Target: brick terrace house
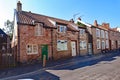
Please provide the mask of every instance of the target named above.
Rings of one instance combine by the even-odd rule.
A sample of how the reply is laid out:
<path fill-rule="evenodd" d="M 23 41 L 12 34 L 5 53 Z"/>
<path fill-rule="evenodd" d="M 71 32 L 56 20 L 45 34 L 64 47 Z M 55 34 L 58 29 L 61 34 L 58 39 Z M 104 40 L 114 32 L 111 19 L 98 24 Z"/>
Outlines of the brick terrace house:
<path fill-rule="evenodd" d="M 109 35 L 110 39 L 109 37 L 110 50 L 115 50 L 119 48 L 120 48 L 120 32 L 118 31 L 116 30 L 118 29 L 115 29 L 109 28 Z"/>
<path fill-rule="evenodd" d="M 80 55 L 91 55 L 92 53 L 92 34 L 91 29 L 92 25 L 89 24 L 82 21 L 81 18 L 78 18 L 77 22 L 80 33 L 79 31 L 79 36 L 80 50 L 79 51 Z"/>
<path fill-rule="evenodd" d="M 79 33 L 77 25 L 70 21 L 68 21 L 51 17 L 46 16 L 30 12 L 22 11 L 22 5 L 19 0 L 17 4 L 17 10 L 15 10 L 14 19 L 14 32 L 12 42 L 12 46 L 15 57 L 17 62 L 29 62 L 29 61 L 37 59 L 38 60 L 44 57 L 42 56 L 45 55 L 46 55 L 46 59 L 60 59 L 74 56 L 78 55 L 79 51 L 78 50 L 78 33 Z"/>
<path fill-rule="evenodd" d="M 98 25 L 97 21 L 96 19 L 92 28 L 93 44 L 93 53 L 96 54 L 100 53 L 104 51 L 109 50 L 109 38 L 108 33 L 109 35 L 108 31 L 108 28 L 106 27 L 109 27 L 109 24 L 105 23 L 101 24 L 103 25 Z"/>

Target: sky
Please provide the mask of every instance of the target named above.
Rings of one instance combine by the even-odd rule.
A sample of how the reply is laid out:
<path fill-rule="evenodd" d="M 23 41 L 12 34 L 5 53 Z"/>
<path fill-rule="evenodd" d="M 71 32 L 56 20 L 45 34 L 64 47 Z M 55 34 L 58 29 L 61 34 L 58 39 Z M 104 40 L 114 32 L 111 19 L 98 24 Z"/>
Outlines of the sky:
<path fill-rule="evenodd" d="M 110 23 L 110 27 L 114 28 L 116 27 L 120 27 L 120 0 L 20 0 L 22 4 L 22 10 L 25 11 L 32 11 L 30 12 L 35 13 L 45 15 L 62 19 L 69 20 L 73 18 L 75 20 L 77 20 L 78 17 L 81 17 L 82 21 L 92 24 L 94 23 L 94 20 L 98 20 L 96 21 L 100 24 L 104 23 L 102 22 Z M 16 4 L 18 0 L 0 0 L 0 28 L 3 28 L 4 26 L 4 22 L 8 20 L 8 18 L 11 22 L 13 20 L 14 10 L 15 8 L 16 10 Z"/>

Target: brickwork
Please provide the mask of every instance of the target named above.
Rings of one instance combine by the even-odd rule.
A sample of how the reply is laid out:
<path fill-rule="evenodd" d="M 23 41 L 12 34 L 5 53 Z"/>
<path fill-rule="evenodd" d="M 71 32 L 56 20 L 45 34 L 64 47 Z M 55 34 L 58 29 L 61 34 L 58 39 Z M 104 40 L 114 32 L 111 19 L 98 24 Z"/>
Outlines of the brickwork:
<path fill-rule="evenodd" d="M 118 49 L 120 46 L 119 42 L 120 40 L 120 32 L 117 31 L 112 29 L 109 29 L 109 33 L 110 43 L 110 49 L 113 50 Z"/>
<path fill-rule="evenodd" d="M 102 25 L 98 25 L 97 22 L 97 20 L 95 20 L 94 25 L 87 24 L 81 21 L 81 18 L 80 21 L 79 26 L 76 24 L 75 24 L 73 20 L 69 21 L 64 20 L 50 17 L 42 15 L 29 12 L 22 11 L 20 1 L 18 6 L 16 6 L 20 8 L 16 10 L 15 13 L 16 18 L 20 19 L 18 20 L 20 21 L 15 21 L 16 26 L 20 27 L 18 28 L 16 28 L 16 32 L 14 36 L 12 37 L 16 37 L 16 41 L 12 42 L 13 47 L 15 47 L 14 54 L 17 58 L 17 61 L 24 62 L 34 59 L 38 59 L 42 57 L 41 45 L 48 45 L 48 57 L 49 59 L 52 58 L 56 60 L 59 59 L 71 57 L 73 56 L 73 50 L 74 50 L 74 54 L 75 56 L 80 55 L 85 55 L 89 54 L 89 44 L 91 44 L 91 51 L 93 54 L 97 54 L 102 52 L 104 50 L 109 50 L 118 49 L 120 46 L 120 32 L 119 32 L 114 29 L 110 29 L 109 24 L 110 23 L 103 23 Z M 27 54 L 27 45 L 29 45 L 30 44 L 36 44 L 38 48 L 38 54 Z M 35 33 L 35 28 L 36 24 L 34 23 L 42 23 L 43 27 L 43 31 L 42 29 L 43 34 L 39 36 L 36 36 Z M 59 51 L 57 47 L 58 43 L 56 42 L 59 40 L 66 40 L 67 44 L 67 49 L 65 50 L 61 50 Z M 80 49 L 80 41 L 86 41 L 86 49 Z M 64 26 L 61 26 L 61 30 L 64 30 L 63 27 L 67 27 L 67 29 L 66 31 L 62 33 L 58 31 L 59 27 L 56 25 L 60 25 L 62 24 Z M 103 30 L 105 37 L 105 31 L 107 31 L 109 35 L 108 38 L 104 37 L 103 39 L 101 36 L 101 30 Z M 84 35 L 80 35 L 78 27 L 86 29 L 85 30 L 85 34 Z M 96 34 L 96 29 L 99 29 L 100 31 L 100 37 L 97 37 Z M 100 41 L 100 47 L 101 48 L 97 49 L 97 42 L 98 38 Z M 106 40 L 108 40 L 108 48 L 106 48 Z M 102 45 L 103 45 L 102 41 L 104 42 L 105 48 L 103 49 Z M 74 43 L 74 47 L 73 49 L 72 43 Z M 17 31 L 18 29 L 18 33 Z M 62 47 L 61 45 L 60 47 Z"/>
<path fill-rule="evenodd" d="M 71 45 L 71 41 L 75 41 L 76 43 L 76 55 L 80 54 L 78 52 L 78 44 L 77 46 L 78 42 L 78 32 L 74 32 L 68 31 L 65 33 L 60 33 L 56 30 L 54 30 L 54 40 L 53 38 L 54 43 L 53 41 L 54 47 L 54 55 L 53 55 L 55 60 L 58 59 L 66 58 L 71 57 L 72 57 Z M 57 51 L 57 40 L 67 40 L 68 44 L 67 43 L 68 50 L 62 51 Z"/>
<path fill-rule="evenodd" d="M 97 21 L 96 20 L 94 24 L 95 24 L 95 26 L 94 27 L 92 27 L 92 37 L 93 37 L 93 52 L 94 54 L 97 54 L 107 50 L 109 50 L 109 35 L 107 35 L 108 36 L 108 38 L 106 38 L 106 33 L 105 32 L 107 32 L 108 34 L 110 33 L 108 32 L 108 27 L 110 26 L 104 23 L 104 25 L 101 26 L 101 25 L 97 25 Z M 97 33 L 96 33 L 96 29 L 99 29 L 100 30 L 100 37 L 98 37 L 96 36 Z M 100 40 L 100 48 L 99 49 L 97 49 L 97 40 Z M 105 49 L 102 48 L 102 41 L 104 41 L 105 44 Z M 101 30 L 103 30 L 104 33 L 104 38 L 101 37 L 103 35 L 101 34 Z M 108 47 L 106 47 L 106 40 L 108 40 Z M 96 25 L 97 25 L 97 26 Z"/>
<path fill-rule="evenodd" d="M 26 26 L 22 25 L 18 27 L 20 27 L 20 49 L 19 47 L 20 51 L 20 61 L 22 62 L 27 61 L 31 59 L 31 60 L 34 59 L 41 58 L 41 45 L 46 44 L 50 47 L 48 47 L 49 54 L 48 52 L 49 56 L 51 56 L 51 51 L 50 53 L 51 49 L 51 35 L 50 31 L 51 33 L 50 29 L 45 29 L 44 27 L 44 31 L 43 35 L 39 36 L 35 36 L 35 26 L 31 26 L 27 25 Z M 27 54 L 26 46 L 29 44 L 34 44 L 38 45 L 38 54 Z"/>

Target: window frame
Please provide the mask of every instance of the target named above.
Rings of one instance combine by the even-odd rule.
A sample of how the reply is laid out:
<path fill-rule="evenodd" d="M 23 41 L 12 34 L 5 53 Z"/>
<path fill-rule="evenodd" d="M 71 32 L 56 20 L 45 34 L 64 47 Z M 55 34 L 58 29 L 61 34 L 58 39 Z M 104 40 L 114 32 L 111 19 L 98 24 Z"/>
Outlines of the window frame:
<path fill-rule="evenodd" d="M 105 34 L 104 30 L 101 30 L 101 38 L 105 38 Z"/>
<path fill-rule="evenodd" d="M 101 42 L 98 38 L 97 40 L 97 44 L 96 42 L 97 48 L 97 49 L 101 49 Z M 99 43 L 98 44 L 98 42 L 99 42 Z"/>
<path fill-rule="evenodd" d="M 107 40 L 108 38 L 108 31 L 105 31 L 105 36 Z"/>
<path fill-rule="evenodd" d="M 84 50 L 87 49 L 87 43 L 84 39 L 83 41 L 80 41 L 80 50 Z"/>
<path fill-rule="evenodd" d="M 36 54 L 38 54 L 38 45 L 36 44 L 27 44 L 26 47 L 26 51 L 27 55 Z M 28 52 L 28 45 L 30 45 L 32 50 L 30 51 L 32 52 Z M 36 52 L 34 52 L 34 48 L 32 47 L 36 46 Z"/>
<path fill-rule="evenodd" d="M 35 28 L 35 36 L 42 36 L 44 32 L 43 24 L 41 23 L 36 23 Z"/>
<path fill-rule="evenodd" d="M 96 28 L 96 37 L 100 37 L 100 29 Z"/>
<path fill-rule="evenodd" d="M 105 40 L 107 41 L 105 42 L 106 48 L 109 48 L 109 40 Z"/>
<path fill-rule="evenodd" d="M 57 51 L 64 51 L 68 50 L 68 41 L 66 40 L 57 40 Z M 63 45 L 63 43 L 64 43 L 64 44 Z M 61 46 L 62 46 L 62 47 L 61 48 Z"/>
<path fill-rule="evenodd" d="M 66 25 L 62 25 L 58 24 L 57 26 L 58 32 L 62 33 L 66 33 L 67 29 L 67 26 Z"/>
<path fill-rule="evenodd" d="M 85 33 L 85 29 L 78 29 L 80 30 L 79 34 L 82 35 L 86 34 Z"/>
<path fill-rule="evenodd" d="M 101 44 L 102 49 L 103 49 L 107 48 L 105 47 L 106 45 L 104 39 L 103 41 L 102 39 Z M 103 45 L 103 43 L 104 43 L 104 44 Z"/>

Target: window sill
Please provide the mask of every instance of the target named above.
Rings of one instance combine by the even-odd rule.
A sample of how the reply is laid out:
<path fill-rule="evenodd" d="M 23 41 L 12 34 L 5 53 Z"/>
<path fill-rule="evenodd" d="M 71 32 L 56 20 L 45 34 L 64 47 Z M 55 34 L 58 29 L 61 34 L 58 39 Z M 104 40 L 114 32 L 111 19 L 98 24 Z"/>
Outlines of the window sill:
<path fill-rule="evenodd" d="M 39 53 L 27 53 L 27 55 L 37 55 Z"/>

